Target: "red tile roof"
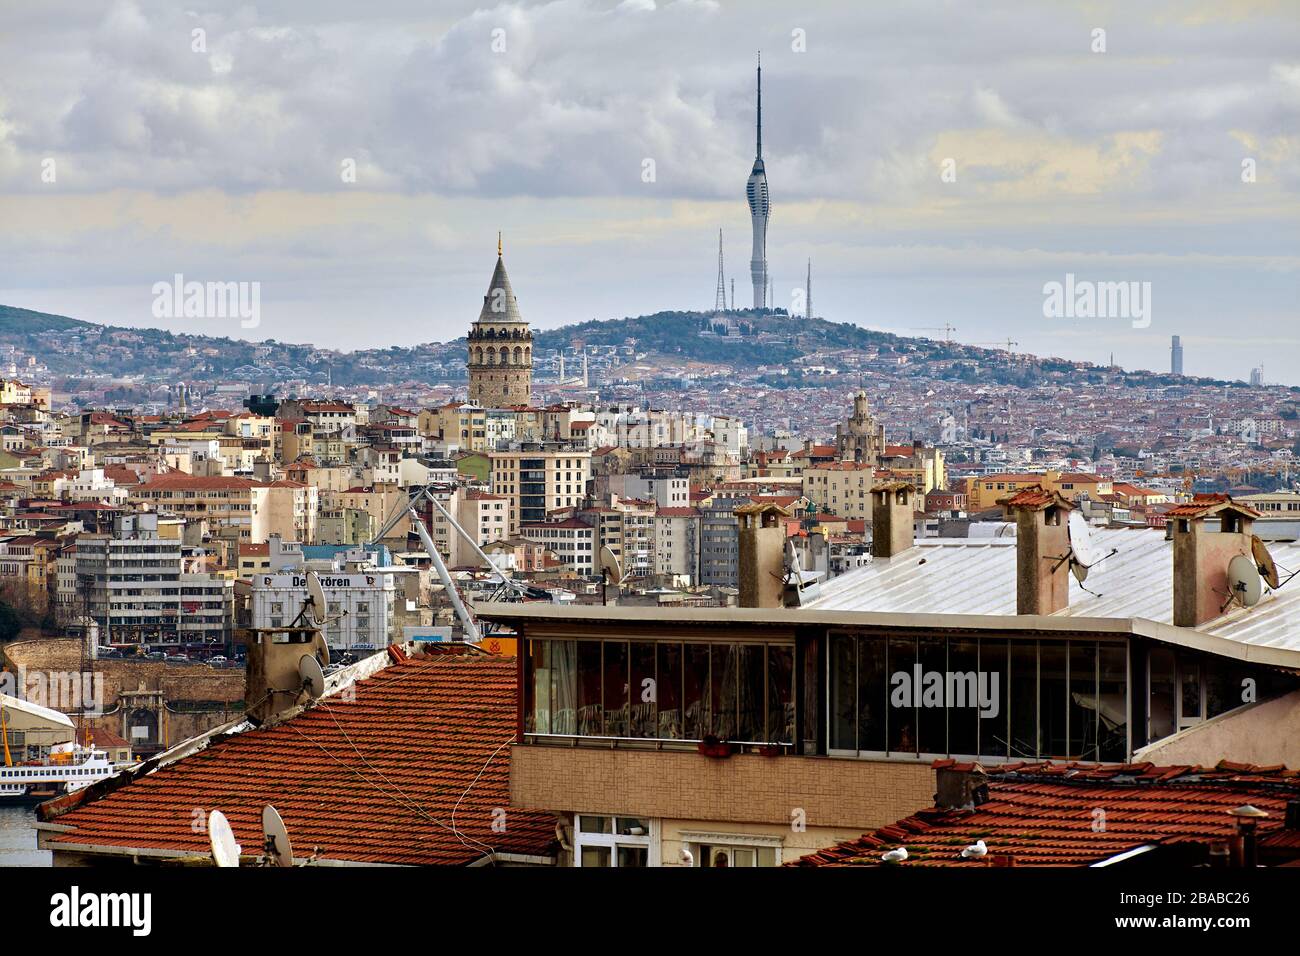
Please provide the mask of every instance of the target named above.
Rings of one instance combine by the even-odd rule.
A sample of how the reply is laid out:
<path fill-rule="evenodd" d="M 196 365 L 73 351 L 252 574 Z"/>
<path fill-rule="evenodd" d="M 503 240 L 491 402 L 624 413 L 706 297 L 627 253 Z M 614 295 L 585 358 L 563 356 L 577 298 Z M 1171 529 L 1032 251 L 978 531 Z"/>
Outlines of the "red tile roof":
<path fill-rule="evenodd" d="M 895 823 L 795 861 L 796 866 L 883 865 L 882 854 L 901 845 L 909 852 L 905 866 L 985 865 L 1009 860 L 1017 866 L 1085 866 L 1146 845 L 1223 842 L 1233 835 L 1236 821 L 1227 812 L 1248 803 L 1271 815 L 1258 823 L 1261 845 L 1277 845 L 1289 800 L 1300 799 L 1300 773 L 1279 767 L 1257 767 L 1223 761 L 1215 769 L 1189 766 L 1159 767 L 1152 765 L 1009 764 L 988 769 L 988 800 L 972 810 L 925 809 Z M 963 859 L 959 852 L 982 838 L 989 854 L 981 860 Z M 968 770 L 974 765 L 937 760 L 935 767 Z"/>
<path fill-rule="evenodd" d="M 406 657 L 356 684 L 353 701 L 336 694 L 280 724 L 214 737 L 207 747 L 113 789 L 108 781 L 42 806 L 41 818 L 73 829 L 50 836 L 53 846 L 124 847 L 208 856 L 207 837 L 192 830 L 194 808 L 223 810 L 246 853 L 259 852 L 261 807 L 273 803 L 283 816 L 298 855 L 365 863 L 466 865 L 482 858 L 486 851 L 549 856 L 555 839 L 555 817 L 548 813 L 508 808 L 504 831 L 492 831 L 504 807 L 509 808 L 509 762 L 516 718 L 515 663 L 512 658 L 442 655 Z"/>

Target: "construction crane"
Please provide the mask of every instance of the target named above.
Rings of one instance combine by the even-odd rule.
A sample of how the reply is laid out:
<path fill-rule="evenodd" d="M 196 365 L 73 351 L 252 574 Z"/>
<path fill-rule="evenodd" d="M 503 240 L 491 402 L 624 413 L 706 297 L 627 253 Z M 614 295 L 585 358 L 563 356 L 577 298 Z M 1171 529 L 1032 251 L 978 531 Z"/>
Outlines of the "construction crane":
<path fill-rule="evenodd" d="M 995 342 L 982 342 L 968 343 L 975 346 L 994 347 L 1004 347 L 1007 352 L 1011 352 L 1016 347 L 1021 344 L 1010 338 L 1007 339 Z"/>
<path fill-rule="evenodd" d="M 477 623 L 466 607 L 416 505 L 426 500 L 470 546 L 482 563 L 492 570 L 498 580 L 498 586 L 491 596 L 492 601 L 520 601 L 527 597 L 551 599 L 549 593 L 509 578 L 484 553 L 475 539 L 458 522 L 426 486 L 422 486 L 408 497 L 405 508 L 396 508 L 368 546 L 375 548 L 403 517 L 410 517 L 423 546 L 431 561 L 463 630 L 466 642 L 477 643 L 481 641 L 482 635 Z"/>
<path fill-rule="evenodd" d="M 951 345 L 952 339 L 952 335 L 957 329 L 946 322 L 943 327 L 911 327 L 915 331 L 941 331 L 945 333 L 945 342 Z"/>

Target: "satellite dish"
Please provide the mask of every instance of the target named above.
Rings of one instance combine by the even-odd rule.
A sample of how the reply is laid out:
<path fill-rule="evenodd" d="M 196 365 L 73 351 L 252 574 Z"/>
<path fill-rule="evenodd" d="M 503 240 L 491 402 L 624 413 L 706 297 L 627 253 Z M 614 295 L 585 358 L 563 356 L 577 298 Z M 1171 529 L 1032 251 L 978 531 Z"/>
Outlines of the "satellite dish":
<path fill-rule="evenodd" d="M 1074 562 L 1088 568 L 1103 558 L 1092 539 L 1092 534 L 1087 522 L 1080 512 L 1072 511 L 1068 518 L 1068 527 L 1069 541 Z"/>
<path fill-rule="evenodd" d="M 1077 582 L 1082 586 L 1088 577 L 1089 567 L 1076 561 L 1070 561 L 1070 569 Z"/>
<path fill-rule="evenodd" d="M 212 856 L 217 867 L 238 867 L 242 848 L 236 841 L 228 820 L 220 810 L 212 810 L 208 816 L 208 830 Z"/>
<path fill-rule="evenodd" d="M 1229 587 L 1232 597 L 1246 607 L 1252 607 L 1261 600 L 1263 580 L 1252 556 L 1237 555 L 1229 562 L 1227 574 Z"/>
<path fill-rule="evenodd" d="M 624 580 L 621 563 L 618 558 L 608 546 L 601 546 L 599 560 L 602 573 L 607 583 L 611 581 L 620 585 Z"/>
<path fill-rule="evenodd" d="M 322 667 L 314 655 L 306 654 L 300 658 L 298 669 L 303 688 L 312 700 L 318 699 L 324 694 L 325 686 L 325 678 Z"/>
<path fill-rule="evenodd" d="M 1259 573 L 1271 589 L 1277 589 L 1280 585 L 1280 579 L 1276 565 L 1260 537 L 1256 535 L 1252 537 L 1252 556 Z"/>
<path fill-rule="evenodd" d="M 307 573 L 307 581 L 308 605 L 305 609 L 309 619 L 313 624 L 318 625 L 325 620 L 328 607 L 325 594 L 318 575 L 313 570 Z"/>
<path fill-rule="evenodd" d="M 292 867 L 293 863 L 292 846 L 284 822 L 274 806 L 266 805 L 262 812 L 262 828 L 264 840 L 264 848 L 267 858 L 280 867 Z"/>

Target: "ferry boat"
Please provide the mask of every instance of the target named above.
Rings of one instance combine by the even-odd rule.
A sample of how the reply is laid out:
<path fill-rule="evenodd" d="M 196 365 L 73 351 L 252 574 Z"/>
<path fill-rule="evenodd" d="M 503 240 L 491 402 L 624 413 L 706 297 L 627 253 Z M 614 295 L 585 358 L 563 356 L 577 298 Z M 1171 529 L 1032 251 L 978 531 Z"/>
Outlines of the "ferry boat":
<path fill-rule="evenodd" d="M 110 759 L 107 751 L 73 742 L 54 746 L 47 758 L 11 765 L 0 766 L 0 801 L 20 801 L 26 799 L 48 799 L 79 790 L 114 775 L 118 769 Z"/>

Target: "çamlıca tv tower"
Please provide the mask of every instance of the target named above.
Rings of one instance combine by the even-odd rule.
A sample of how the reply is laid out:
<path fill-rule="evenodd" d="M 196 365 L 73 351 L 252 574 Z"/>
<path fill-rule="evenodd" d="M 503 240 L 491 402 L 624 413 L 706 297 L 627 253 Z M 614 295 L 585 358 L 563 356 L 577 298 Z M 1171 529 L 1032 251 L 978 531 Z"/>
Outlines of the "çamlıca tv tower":
<path fill-rule="evenodd" d="M 747 197 L 751 215 L 753 238 L 753 245 L 751 261 L 751 274 L 753 286 L 753 309 L 760 309 L 768 307 L 767 297 L 768 281 L 766 250 L 766 237 L 770 206 L 770 200 L 762 155 L 761 76 L 761 53 L 757 71 L 757 99 L 756 158 L 747 183 Z"/>

